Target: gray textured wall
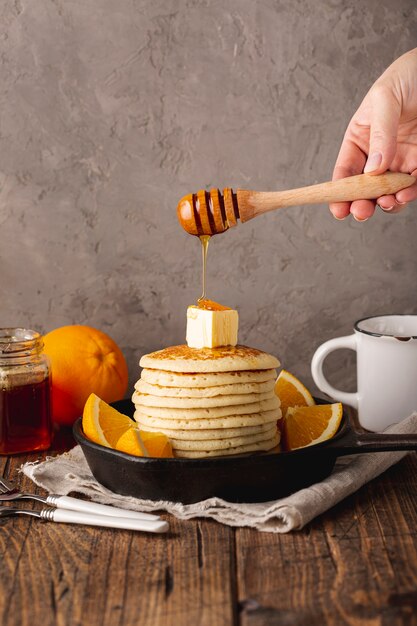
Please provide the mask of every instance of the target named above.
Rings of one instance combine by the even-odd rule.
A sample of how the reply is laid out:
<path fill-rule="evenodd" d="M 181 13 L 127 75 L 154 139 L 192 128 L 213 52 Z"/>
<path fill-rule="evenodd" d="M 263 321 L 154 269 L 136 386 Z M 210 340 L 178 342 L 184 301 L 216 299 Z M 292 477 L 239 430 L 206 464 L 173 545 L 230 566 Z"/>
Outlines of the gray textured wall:
<path fill-rule="evenodd" d="M 176 221 L 175 204 L 184 193 L 211 186 L 235 186 L 271 190 L 329 180 L 344 128 L 369 86 L 392 60 L 417 44 L 417 9 L 415 0 L 297 0 L 175 0 L 2 0 L 0 7 L 0 141 L 1 325 L 26 325 L 46 331 L 67 323 L 87 323 L 108 332 L 120 345 L 128 358 L 132 379 L 137 377 L 137 360 L 142 353 L 184 340 L 186 308 L 200 293 L 200 242 L 182 232 Z M 209 262 L 209 295 L 240 310 L 240 341 L 275 353 L 286 367 L 310 381 L 309 362 L 316 346 L 327 338 L 348 332 L 356 318 L 374 313 L 415 310 L 417 259 L 415 251 L 417 228 L 416 205 L 396 217 L 380 213 L 365 224 L 335 221 L 324 206 L 295 208 L 261 217 L 212 241 Z M 333 382 L 353 381 L 352 359 L 343 355 L 331 362 Z"/>

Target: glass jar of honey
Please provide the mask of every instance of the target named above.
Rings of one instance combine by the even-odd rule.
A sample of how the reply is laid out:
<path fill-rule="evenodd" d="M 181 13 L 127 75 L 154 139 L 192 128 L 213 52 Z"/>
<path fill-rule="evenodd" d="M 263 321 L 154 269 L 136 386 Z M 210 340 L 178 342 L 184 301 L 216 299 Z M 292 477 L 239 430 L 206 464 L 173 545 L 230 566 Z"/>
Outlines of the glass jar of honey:
<path fill-rule="evenodd" d="M 50 366 L 48 357 L 42 353 L 43 343 L 41 335 L 37 331 L 21 328 L 1 328 L 0 333 L 0 454 L 13 454 L 37 450 L 44 450 L 50 447 L 52 436 L 50 378 Z"/>

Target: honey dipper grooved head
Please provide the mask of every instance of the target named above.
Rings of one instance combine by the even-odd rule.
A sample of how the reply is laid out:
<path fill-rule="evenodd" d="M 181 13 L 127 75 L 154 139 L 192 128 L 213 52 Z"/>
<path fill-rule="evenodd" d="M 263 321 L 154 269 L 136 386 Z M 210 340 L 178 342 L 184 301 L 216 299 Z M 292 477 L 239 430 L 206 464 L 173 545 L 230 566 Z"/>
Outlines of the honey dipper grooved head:
<path fill-rule="evenodd" d="M 218 189 L 212 189 L 209 191 L 201 190 L 194 194 L 189 194 L 181 198 L 177 206 L 177 213 L 178 219 L 182 227 L 190 234 L 198 236 L 205 235 L 213 235 L 221 233 L 237 223 L 238 213 L 236 199 L 235 195 L 231 189 L 225 188 L 222 195 Z"/>

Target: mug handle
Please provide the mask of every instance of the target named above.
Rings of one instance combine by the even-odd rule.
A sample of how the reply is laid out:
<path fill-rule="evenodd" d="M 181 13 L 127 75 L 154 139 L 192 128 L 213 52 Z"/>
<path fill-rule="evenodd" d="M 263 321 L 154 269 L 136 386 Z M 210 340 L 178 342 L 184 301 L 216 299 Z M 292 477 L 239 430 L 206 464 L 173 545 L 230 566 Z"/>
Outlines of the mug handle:
<path fill-rule="evenodd" d="M 344 392 L 335 388 L 328 382 L 323 373 L 323 364 L 326 357 L 335 350 L 344 348 L 356 350 L 357 348 L 356 334 L 337 338 L 328 341 L 321 345 L 316 351 L 313 357 L 311 367 L 311 371 L 314 382 L 320 390 L 328 395 L 333 399 L 347 404 L 357 409 L 358 407 L 358 393 L 352 393 Z"/>

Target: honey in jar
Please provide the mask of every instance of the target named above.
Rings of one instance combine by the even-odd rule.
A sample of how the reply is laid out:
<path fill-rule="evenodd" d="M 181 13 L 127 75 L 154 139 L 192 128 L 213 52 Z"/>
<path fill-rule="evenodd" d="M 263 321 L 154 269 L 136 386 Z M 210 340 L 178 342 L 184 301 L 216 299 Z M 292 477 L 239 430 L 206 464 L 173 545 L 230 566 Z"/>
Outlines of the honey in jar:
<path fill-rule="evenodd" d="M 37 331 L 21 328 L 2 328 L 0 332 L 0 454 L 14 454 L 31 451 L 49 449 L 52 437 L 50 378 L 50 364 L 47 356 L 42 353 L 43 343 L 41 335 Z"/>

